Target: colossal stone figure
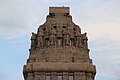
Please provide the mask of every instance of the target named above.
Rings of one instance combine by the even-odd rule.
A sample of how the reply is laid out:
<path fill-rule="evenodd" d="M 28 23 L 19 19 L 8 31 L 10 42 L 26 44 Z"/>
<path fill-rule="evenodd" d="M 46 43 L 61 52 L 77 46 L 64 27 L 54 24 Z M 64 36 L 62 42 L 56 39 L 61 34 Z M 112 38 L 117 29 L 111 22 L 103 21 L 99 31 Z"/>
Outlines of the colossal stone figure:
<path fill-rule="evenodd" d="M 76 44 L 75 42 L 76 47 L 82 47 L 81 40 L 82 40 L 81 35 L 78 35 L 76 38 Z"/>
<path fill-rule="evenodd" d="M 43 37 L 44 35 L 42 31 L 39 31 L 38 34 L 38 47 L 42 48 L 43 46 Z"/>
<path fill-rule="evenodd" d="M 55 29 L 52 28 L 50 32 L 50 46 L 56 46 L 56 35 L 55 37 L 56 33 Z"/>
<path fill-rule="evenodd" d="M 88 37 L 87 39 L 87 33 L 84 33 L 83 36 L 83 40 L 84 48 L 87 48 L 88 44 L 87 46 Z"/>
<path fill-rule="evenodd" d="M 32 33 L 31 42 L 31 49 L 35 49 L 36 45 L 35 47 L 36 43 L 36 35 L 33 31 Z"/>
<path fill-rule="evenodd" d="M 66 29 L 63 31 L 64 39 L 64 44 L 65 46 L 69 46 L 70 44 L 70 33 L 68 29 Z"/>

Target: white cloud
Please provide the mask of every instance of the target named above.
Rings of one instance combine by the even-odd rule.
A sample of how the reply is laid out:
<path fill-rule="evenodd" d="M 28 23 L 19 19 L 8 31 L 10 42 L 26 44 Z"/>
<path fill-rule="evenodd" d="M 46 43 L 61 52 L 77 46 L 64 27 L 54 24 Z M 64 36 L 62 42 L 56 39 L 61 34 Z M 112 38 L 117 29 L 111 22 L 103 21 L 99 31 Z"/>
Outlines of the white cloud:
<path fill-rule="evenodd" d="M 98 39 L 100 36 L 100 38 L 105 36 L 109 36 L 115 38 L 120 39 L 120 37 L 117 35 L 120 34 L 119 29 L 120 29 L 119 25 L 120 27 L 120 13 L 119 6 L 120 8 L 120 3 L 118 3 L 118 0 L 113 1 L 113 0 L 106 1 L 102 0 L 98 0 L 94 1 L 95 0 L 90 1 L 86 0 L 87 1 L 83 1 L 81 5 L 83 6 L 81 6 L 77 5 L 75 6 L 79 8 L 74 8 L 73 12 L 72 12 L 74 16 L 74 21 L 79 24 L 80 24 L 83 32 L 86 31 L 88 32 L 90 38 L 94 39 Z M 77 15 L 78 17 L 75 16 Z"/>
<path fill-rule="evenodd" d="M 120 73 L 120 65 L 119 67 L 120 63 L 120 53 L 119 55 L 120 46 L 119 48 L 120 43 L 110 40 L 106 38 L 103 39 L 102 39 L 95 41 L 91 42 L 90 45 L 91 53 L 90 51 L 91 55 L 91 56 L 95 65 L 97 66 L 97 78 L 99 78 L 99 76 L 106 77 L 110 78 L 110 80 L 117 80 L 115 79 L 119 77 L 118 76 Z"/>
<path fill-rule="evenodd" d="M 0 2 L 0 36 L 4 37 L 4 36 L 8 37 L 12 37 L 24 35 L 30 32 L 35 29 L 37 25 L 38 26 L 37 20 L 38 22 L 40 18 L 39 14 L 40 16 L 40 12 L 39 7 L 36 1 L 34 0 L 35 1 L 29 0 L 11 0 L 13 1 L 9 0 L 3 0 L 1 1 Z"/>

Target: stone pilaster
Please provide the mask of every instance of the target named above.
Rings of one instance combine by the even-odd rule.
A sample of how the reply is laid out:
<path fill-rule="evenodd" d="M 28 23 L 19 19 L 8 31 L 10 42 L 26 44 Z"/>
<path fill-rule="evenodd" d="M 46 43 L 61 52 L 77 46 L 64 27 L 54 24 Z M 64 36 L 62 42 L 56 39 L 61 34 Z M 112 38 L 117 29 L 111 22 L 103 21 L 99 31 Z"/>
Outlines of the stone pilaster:
<path fill-rule="evenodd" d="M 74 78 L 76 79 L 74 80 L 86 80 L 85 76 L 85 72 L 75 72 Z"/>
<path fill-rule="evenodd" d="M 51 72 L 51 80 L 57 80 L 57 72 Z"/>
<path fill-rule="evenodd" d="M 63 80 L 69 80 L 68 72 L 63 72 Z"/>
<path fill-rule="evenodd" d="M 32 73 L 28 73 L 27 77 L 28 78 L 24 80 L 34 80 L 34 74 Z"/>
<path fill-rule="evenodd" d="M 45 80 L 45 73 L 43 72 L 35 72 L 34 75 L 35 75 L 34 80 Z"/>
<path fill-rule="evenodd" d="M 86 80 L 94 80 L 93 77 L 92 73 L 86 73 Z"/>

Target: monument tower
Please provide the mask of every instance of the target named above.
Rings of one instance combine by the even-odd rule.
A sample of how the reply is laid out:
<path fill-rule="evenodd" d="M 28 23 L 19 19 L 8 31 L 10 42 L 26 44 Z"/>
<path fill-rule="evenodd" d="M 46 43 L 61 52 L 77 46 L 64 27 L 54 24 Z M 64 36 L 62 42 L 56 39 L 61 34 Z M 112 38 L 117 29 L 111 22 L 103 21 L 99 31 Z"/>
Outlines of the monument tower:
<path fill-rule="evenodd" d="M 72 17 L 70 14 L 70 12 L 69 7 L 49 7 L 49 15 L 47 15 L 45 23 L 39 26 L 37 33 L 32 33 L 31 41 L 31 45 L 29 57 L 26 64 L 23 69 L 24 80 L 94 80 L 95 75 L 96 73 L 96 69 L 95 65 L 92 64 L 92 61 L 89 56 L 88 42 L 87 33 L 81 33 L 81 28 L 72 21 Z"/>

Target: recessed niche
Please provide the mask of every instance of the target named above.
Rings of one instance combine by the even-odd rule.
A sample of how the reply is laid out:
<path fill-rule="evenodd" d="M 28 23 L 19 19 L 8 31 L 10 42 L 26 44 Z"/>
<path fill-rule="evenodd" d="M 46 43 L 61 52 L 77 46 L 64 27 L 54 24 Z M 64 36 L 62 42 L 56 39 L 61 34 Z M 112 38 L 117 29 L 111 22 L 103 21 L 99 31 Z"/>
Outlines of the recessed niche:
<path fill-rule="evenodd" d="M 43 28 L 44 31 L 46 31 L 46 28 Z"/>
<path fill-rule="evenodd" d="M 66 26 L 63 26 L 63 28 L 66 28 Z"/>
<path fill-rule="evenodd" d="M 74 32 L 76 29 L 77 28 L 73 28 Z"/>
<path fill-rule="evenodd" d="M 52 27 L 56 29 L 56 26 L 54 26 Z"/>

